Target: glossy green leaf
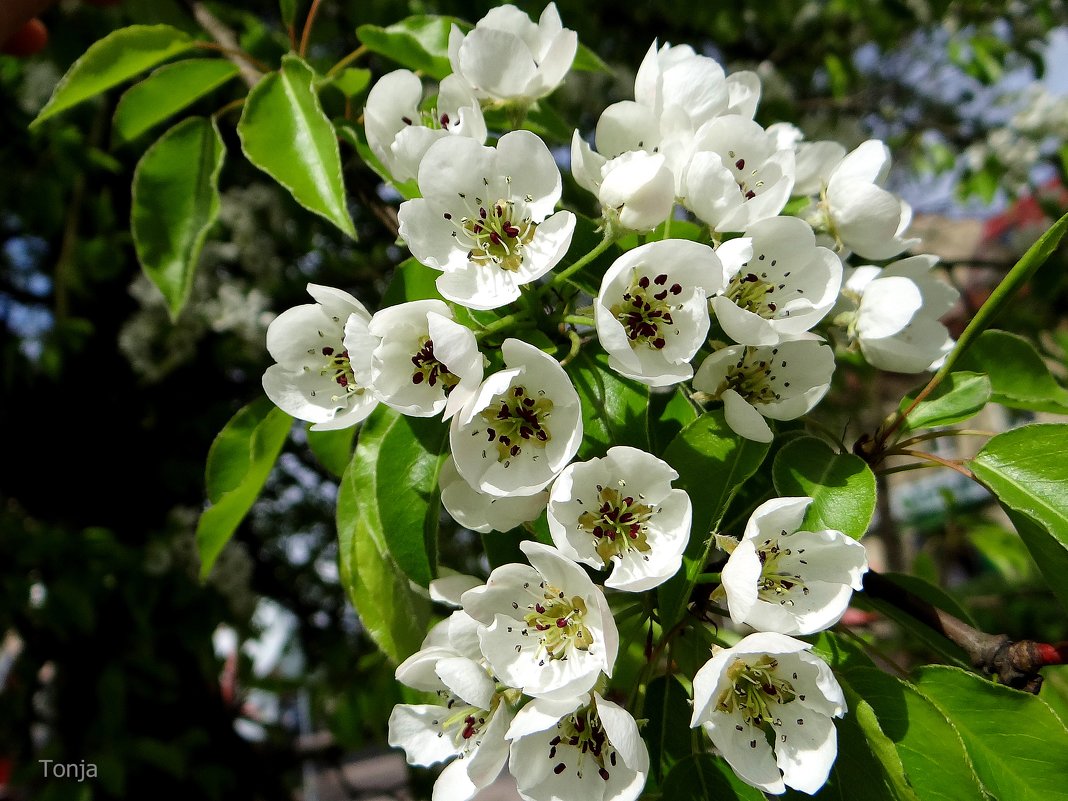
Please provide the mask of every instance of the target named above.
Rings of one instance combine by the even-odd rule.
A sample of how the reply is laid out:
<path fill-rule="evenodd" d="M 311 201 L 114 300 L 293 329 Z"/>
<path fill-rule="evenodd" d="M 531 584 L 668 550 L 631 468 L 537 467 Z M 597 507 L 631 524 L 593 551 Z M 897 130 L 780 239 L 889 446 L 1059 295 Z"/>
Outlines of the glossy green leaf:
<path fill-rule="evenodd" d="M 160 67 L 145 79 L 128 89 L 121 98 L 114 114 L 113 125 L 114 133 L 119 142 L 130 142 L 239 74 L 238 68 L 233 62 L 223 59 L 188 59 Z"/>
<path fill-rule="evenodd" d="M 1051 587 L 1064 604 L 1068 606 L 1068 526 L 1068 455 L 1068 424 L 1036 424 L 1009 431 L 992 438 L 967 465 L 981 482 L 990 489 L 1009 513 L 1021 536 Z"/>
<path fill-rule="evenodd" d="M 883 732 L 895 745 L 910 785 L 923 801 L 987 801 L 960 736 L 942 712 L 911 684 L 874 668 L 858 668 L 848 671 L 847 679 L 851 687 L 874 711 Z"/>
<path fill-rule="evenodd" d="M 339 139 L 349 145 L 366 165 L 386 183 L 391 184 L 404 200 L 420 197 L 418 186 L 415 180 L 400 182 L 395 181 L 389 172 L 368 145 L 363 125 L 356 126 L 348 119 L 339 119 L 334 121 L 335 130 Z"/>
<path fill-rule="evenodd" d="M 769 445 L 740 437 L 727 426 L 721 409 L 703 414 L 679 433 L 665 450 L 663 457 L 680 475 L 674 485 L 687 491 L 693 507 L 692 527 L 682 570 L 659 588 L 661 622 L 667 628 L 681 617 L 694 580 L 701 569 L 709 551 L 709 540 L 713 527 L 718 524 L 737 488 L 759 468 L 768 450 Z"/>
<path fill-rule="evenodd" d="M 281 69 L 265 76 L 250 92 L 237 128 L 244 153 L 252 164 L 265 172 L 289 191 L 302 206 L 330 221 L 350 237 L 355 237 L 355 230 L 347 209 L 338 144 L 333 125 L 325 114 L 313 89 L 314 72 L 298 56 L 288 55 L 283 58 Z"/>
<path fill-rule="evenodd" d="M 675 764 L 663 782 L 662 797 L 666 801 L 738 801 L 764 801 L 765 797 L 762 792 L 739 779 L 725 761 L 709 754 L 694 754 Z M 676 725 L 684 725 L 682 721 L 676 721 Z"/>
<path fill-rule="evenodd" d="M 339 478 L 343 475 L 353 455 L 353 448 L 357 430 L 354 425 L 346 428 L 329 430 L 315 430 L 308 428 L 306 434 L 309 447 L 318 460 L 330 473 Z"/>
<path fill-rule="evenodd" d="M 698 412 L 682 388 L 675 388 L 668 392 L 654 392 L 650 394 L 650 406 L 648 415 L 651 452 L 659 457 L 668 445 L 680 431 L 698 418 Z"/>
<path fill-rule="evenodd" d="M 860 667 L 874 667 L 872 660 L 856 641 L 830 631 L 825 631 L 803 638 L 812 642 L 811 650 L 831 666 L 835 673 Z"/>
<path fill-rule="evenodd" d="M 189 296 L 200 253 L 208 231 L 218 216 L 220 199 L 217 185 L 225 154 L 224 144 L 214 122 L 195 116 L 181 122 L 169 130 L 145 152 L 134 173 L 131 226 L 136 252 L 146 274 L 165 296 L 172 319 L 177 318 Z"/>
<path fill-rule="evenodd" d="M 364 423 L 357 455 L 350 464 L 339 486 L 337 509 L 340 572 L 343 583 L 365 629 L 380 649 L 396 664 L 418 649 L 428 626 L 430 611 L 430 600 L 414 590 L 408 578 L 391 556 L 385 542 L 380 514 L 378 478 L 376 468 L 385 435 L 395 419 L 391 414 L 373 414 Z"/>
<path fill-rule="evenodd" d="M 647 386 L 623 377 L 608 367 L 607 355 L 600 353 L 592 354 L 588 349 L 583 351 L 567 366 L 567 372 L 581 399 L 584 431 L 583 441 L 578 456 L 583 459 L 601 456 L 612 446 L 625 445 L 648 450 L 647 421 L 649 391 Z"/>
<path fill-rule="evenodd" d="M 346 68 L 329 79 L 329 84 L 335 87 L 350 99 L 356 97 L 365 91 L 371 82 L 372 74 L 370 70 L 363 68 Z"/>
<path fill-rule="evenodd" d="M 1068 391 L 1058 383 L 1033 345 L 1023 337 L 1004 331 L 991 329 L 983 332 L 961 358 L 958 364 L 961 368 L 986 373 L 991 381 L 992 401 L 1014 408 L 1068 414 Z"/>
<path fill-rule="evenodd" d="M 997 798 L 1015 801 L 1065 801 L 1068 797 L 1068 730 L 1046 703 L 1033 695 L 990 682 L 968 671 L 942 666 L 927 666 L 918 670 L 915 682 L 917 689 L 937 706 L 959 732 L 977 775 L 987 790 Z"/>
<path fill-rule="evenodd" d="M 394 268 L 393 274 L 383 296 L 381 306 L 386 307 L 410 301 L 431 299 L 444 300 L 436 288 L 436 281 L 441 273 L 422 264 L 413 258 L 408 258 Z"/>
<path fill-rule="evenodd" d="M 298 7 L 298 0 L 279 0 L 279 9 L 283 26 L 287 28 L 294 26 L 296 19 Z"/>
<path fill-rule="evenodd" d="M 986 374 L 960 371 L 949 374 L 930 396 L 916 406 L 908 415 L 904 430 L 914 430 L 951 425 L 973 417 L 991 400 L 991 382 Z M 902 400 L 899 409 L 903 414 L 910 406 L 919 391 L 913 391 Z"/>
<path fill-rule="evenodd" d="M 356 32 L 359 39 L 369 50 L 392 60 L 402 66 L 414 71 L 420 71 L 431 79 L 440 80 L 452 72 L 448 56 L 448 39 L 452 25 L 457 24 L 465 31 L 470 30 L 471 26 L 454 17 L 429 15 L 411 16 L 386 28 L 368 24 L 359 26 Z"/>
<path fill-rule="evenodd" d="M 580 42 L 578 46 L 574 60 L 572 64 L 572 69 L 577 71 L 598 72 L 611 72 L 606 63 L 595 52 L 585 45 Z"/>
<path fill-rule="evenodd" d="M 32 128 L 45 120 L 101 93 L 193 47 L 194 39 L 184 32 L 168 25 L 134 25 L 114 31 L 92 45 L 71 67 L 57 84 L 50 99 L 31 124 Z"/>
<path fill-rule="evenodd" d="M 692 731 L 686 724 L 693 713 L 689 694 L 677 678 L 671 674 L 655 678 L 647 687 L 642 715 L 648 721 L 642 733 L 649 749 L 651 776 L 659 784 L 675 764 L 690 756 L 692 749 Z"/>
<path fill-rule="evenodd" d="M 242 409 L 231 419 L 214 440 L 208 455 L 206 470 L 206 489 L 211 506 L 203 512 L 197 526 L 196 539 L 201 561 L 201 579 L 206 578 L 218 556 L 256 500 L 283 447 L 291 427 L 292 419 L 265 398 L 260 398 Z"/>
<path fill-rule="evenodd" d="M 858 539 L 866 532 L 874 513 L 876 502 L 876 482 L 874 474 L 864 461 L 853 454 L 837 453 L 824 441 L 814 437 L 800 437 L 784 445 L 776 456 L 773 465 L 774 488 L 780 497 L 808 496 L 813 498 L 803 522 L 804 530 L 834 529 Z"/>

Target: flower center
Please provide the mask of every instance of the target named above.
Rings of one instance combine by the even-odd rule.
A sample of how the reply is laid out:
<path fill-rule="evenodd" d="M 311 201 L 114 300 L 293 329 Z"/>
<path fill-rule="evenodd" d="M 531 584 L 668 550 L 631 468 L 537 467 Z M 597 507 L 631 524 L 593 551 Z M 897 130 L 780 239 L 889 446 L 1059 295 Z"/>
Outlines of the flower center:
<path fill-rule="evenodd" d="M 790 682 L 775 675 L 779 662 L 773 656 L 764 656 L 750 664 L 739 657 L 726 670 L 731 683 L 721 694 L 717 702 L 716 710 L 730 714 L 740 712 L 747 725 L 760 726 L 767 724 L 779 725 L 775 707 L 788 703 L 798 697 Z"/>
<path fill-rule="evenodd" d="M 420 348 L 410 359 L 415 368 L 411 379 L 413 384 L 418 385 L 426 382 L 429 386 L 435 387 L 440 381 L 447 396 L 459 382 L 459 378 L 449 371 L 447 367 L 437 359 L 434 353 L 433 341 L 428 337 L 422 337 L 419 342 Z"/>
<path fill-rule="evenodd" d="M 775 303 L 770 301 L 768 296 L 774 292 L 775 285 L 764 281 L 754 273 L 738 273 L 732 278 L 724 294 L 739 307 L 767 319 L 773 317 L 777 307 Z"/>
<path fill-rule="evenodd" d="M 465 704 L 445 690 L 439 690 L 437 693 L 444 703 L 449 713 L 447 717 L 432 721 L 432 725 L 439 729 L 438 737 L 448 736 L 455 744 L 466 748 L 477 747 L 480 743 L 478 737 L 490 716 L 491 712 L 475 706 Z"/>
<path fill-rule="evenodd" d="M 453 222 L 456 229 L 452 234 L 462 246 L 468 248 L 468 259 L 479 266 L 489 266 L 512 272 L 518 271 L 523 265 L 525 249 L 534 238 L 538 225 L 532 221 L 524 203 L 511 198 L 509 190 L 509 197 L 499 199 L 489 205 L 480 197 L 475 197 L 472 205 L 467 195 L 459 192 L 459 196 L 467 207 L 467 212 L 456 219 L 452 213 L 446 211 L 443 218 Z M 534 197 L 527 195 L 524 199 L 526 203 L 532 202 Z M 505 183 L 510 185 L 511 178 L 505 177 Z"/>
<path fill-rule="evenodd" d="M 436 108 L 418 110 L 418 123 L 420 126 L 435 130 L 448 130 L 451 122 L 449 115 L 446 113 L 438 113 Z M 407 126 L 411 126 L 415 124 L 412 118 L 407 116 L 402 116 L 402 120 Z"/>
<path fill-rule="evenodd" d="M 785 606 L 793 606 L 793 601 L 786 596 L 795 588 L 800 587 L 803 594 L 808 596 L 809 592 L 800 575 L 789 571 L 779 564 L 782 557 L 790 557 L 793 553 L 792 549 L 782 547 L 779 542 L 767 538 L 756 550 L 762 566 L 761 575 L 758 581 L 758 590 L 764 601 L 776 601 Z M 784 537 L 789 536 L 784 529 L 780 536 Z M 802 554 L 805 549 L 799 549 L 798 553 Z"/>
<path fill-rule="evenodd" d="M 366 389 L 357 385 L 356 379 L 350 363 L 349 355 L 347 350 L 343 350 L 339 353 L 333 347 L 325 346 L 320 350 L 325 359 L 325 364 L 320 370 L 320 376 L 331 376 L 333 380 L 342 391 L 341 393 L 331 397 L 332 402 L 340 402 L 345 400 L 351 395 L 362 395 Z"/>
<path fill-rule="evenodd" d="M 528 627 L 539 633 L 539 646 L 543 649 L 550 660 L 567 659 L 569 649 L 587 651 L 593 643 L 592 633 L 584 624 L 584 616 L 588 610 L 581 596 L 574 596 L 568 599 L 563 591 L 551 585 L 544 585 L 543 590 L 543 600 L 527 605 L 528 612 L 523 619 Z"/>
<path fill-rule="evenodd" d="M 597 770 L 598 774 L 605 782 L 610 779 L 610 769 L 617 765 L 616 749 L 611 744 L 596 712 L 592 705 L 573 713 L 557 723 L 558 734 L 550 740 L 549 760 L 556 761 L 560 749 L 573 748 L 579 753 L 575 768 L 578 778 L 581 779 L 585 760 L 589 758 Z M 561 760 L 554 767 L 554 772 L 558 775 L 567 770 L 567 764 Z"/>
<path fill-rule="evenodd" d="M 734 150 L 728 151 L 729 163 L 733 168 L 736 182 L 744 200 L 752 200 L 764 186 L 765 182 L 758 178 L 759 169 L 752 169 L 749 173 L 745 172 L 746 163 L 744 158 L 738 156 Z"/>
<path fill-rule="evenodd" d="M 620 302 L 610 308 L 611 312 L 624 328 L 630 341 L 636 344 L 643 344 L 658 350 L 662 349 L 667 345 L 662 326 L 673 325 L 671 312 L 678 308 L 667 302 L 669 296 L 676 296 L 682 294 L 682 287 L 678 282 L 667 286 L 668 276 L 662 272 L 651 279 L 647 276 L 638 277 L 636 273 Z"/>
<path fill-rule="evenodd" d="M 543 449 L 551 439 L 551 432 L 544 426 L 552 414 L 553 402 L 547 397 L 535 398 L 529 395 L 524 386 L 513 386 L 497 403 L 481 411 L 481 417 L 487 424 L 487 441 L 496 443 L 499 461 L 519 456 L 526 445 Z"/>
<path fill-rule="evenodd" d="M 756 348 L 746 347 L 741 357 L 729 367 L 728 372 L 714 394 L 718 399 L 726 389 L 733 389 L 751 404 L 763 404 L 772 403 L 781 399 L 781 395 L 770 385 L 769 380 L 776 378 L 772 373 L 773 366 L 771 361 L 756 358 L 757 352 Z M 777 355 L 778 349 L 771 349 L 771 356 Z"/>
<path fill-rule="evenodd" d="M 630 496 L 625 496 L 619 489 L 597 485 L 599 506 L 596 512 L 586 511 L 578 519 L 579 526 L 594 537 L 598 554 L 606 565 L 613 556 L 620 556 L 632 550 L 642 553 L 650 551 L 651 547 L 647 541 L 647 523 L 654 513 L 654 509 Z"/>

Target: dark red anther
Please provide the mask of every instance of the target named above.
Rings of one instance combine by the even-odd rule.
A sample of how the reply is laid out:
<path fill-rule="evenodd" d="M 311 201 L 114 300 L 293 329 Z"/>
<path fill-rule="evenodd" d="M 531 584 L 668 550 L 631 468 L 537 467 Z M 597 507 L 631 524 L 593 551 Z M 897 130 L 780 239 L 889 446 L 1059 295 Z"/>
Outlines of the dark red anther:
<path fill-rule="evenodd" d="M 601 767 L 598 772 L 599 776 L 605 781 L 608 781 L 610 776 L 609 772 L 605 768 Z"/>
<path fill-rule="evenodd" d="M 739 170 L 743 170 L 745 166 L 745 162 L 744 159 L 738 159 L 735 163 L 736 168 Z"/>
<path fill-rule="evenodd" d="M 643 289 L 648 287 L 650 283 L 650 279 L 646 276 L 642 276 L 639 280 L 638 284 Z"/>
<path fill-rule="evenodd" d="M 323 355 L 327 356 L 331 356 L 334 352 L 333 348 L 329 347 L 323 347 L 322 350 Z"/>
<path fill-rule="evenodd" d="M 559 628 L 566 628 L 568 624 L 567 618 L 558 618 L 556 621 L 556 626 Z"/>
<path fill-rule="evenodd" d="M 661 286 L 665 284 L 667 280 L 667 274 L 658 274 L 654 279 L 654 283 Z"/>
<path fill-rule="evenodd" d="M 447 113 L 443 113 L 440 117 L 440 122 L 443 128 L 447 129 L 449 125 L 450 120 Z"/>
<path fill-rule="evenodd" d="M 443 216 L 444 216 L 444 219 L 449 220 L 453 219 L 451 213 L 445 212 Z"/>
<path fill-rule="evenodd" d="M 422 383 L 425 377 L 422 372 L 417 372 L 413 374 L 412 379 L 413 384 L 418 385 Z"/>
<path fill-rule="evenodd" d="M 563 763 L 558 763 L 554 768 L 554 773 L 558 775 L 566 769 L 566 765 Z"/>
<path fill-rule="evenodd" d="M 679 295 L 682 291 L 682 287 L 679 283 L 675 283 L 670 288 L 670 292 L 674 295 Z"/>
<path fill-rule="evenodd" d="M 666 342 L 663 337 L 659 337 L 654 339 L 652 343 L 655 349 L 662 349 L 666 346 Z"/>
<path fill-rule="evenodd" d="M 409 126 L 413 124 L 412 120 L 408 117 L 406 116 L 402 116 L 402 120 L 405 124 Z"/>

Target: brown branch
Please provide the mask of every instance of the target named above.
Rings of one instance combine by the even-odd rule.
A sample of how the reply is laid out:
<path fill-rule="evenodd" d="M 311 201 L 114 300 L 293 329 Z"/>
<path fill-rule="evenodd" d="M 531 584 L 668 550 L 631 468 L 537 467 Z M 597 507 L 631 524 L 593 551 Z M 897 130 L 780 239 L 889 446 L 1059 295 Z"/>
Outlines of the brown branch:
<path fill-rule="evenodd" d="M 1000 683 L 1035 694 L 1040 690 L 1043 678 L 1039 672 L 1042 667 L 1068 663 L 1068 642 L 1053 644 L 1024 640 L 1014 641 L 1005 634 L 988 634 L 978 630 L 956 617 L 928 603 L 894 583 L 879 573 L 867 571 L 863 583 L 865 593 L 893 605 L 947 638 L 964 650 L 975 667 L 989 676 L 996 677 Z"/>
<path fill-rule="evenodd" d="M 242 50 L 233 31 L 223 23 L 199 0 L 193 0 L 190 6 L 193 15 L 198 24 L 218 43 L 224 53 L 239 69 L 242 79 L 251 88 L 261 79 L 262 73 L 256 66 L 251 57 Z"/>

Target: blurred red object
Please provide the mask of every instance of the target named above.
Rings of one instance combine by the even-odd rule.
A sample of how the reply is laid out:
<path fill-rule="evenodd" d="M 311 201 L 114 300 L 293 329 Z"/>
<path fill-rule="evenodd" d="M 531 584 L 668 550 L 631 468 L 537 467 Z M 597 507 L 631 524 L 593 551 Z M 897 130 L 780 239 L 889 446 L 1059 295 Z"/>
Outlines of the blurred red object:
<path fill-rule="evenodd" d="M 24 57 L 36 54 L 44 48 L 48 41 L 48 31 L 44 24 L 37 18 L 33 18 L 28 21 L 7 40 L 0 49 L 3 53 L 19 57 Z"/>

